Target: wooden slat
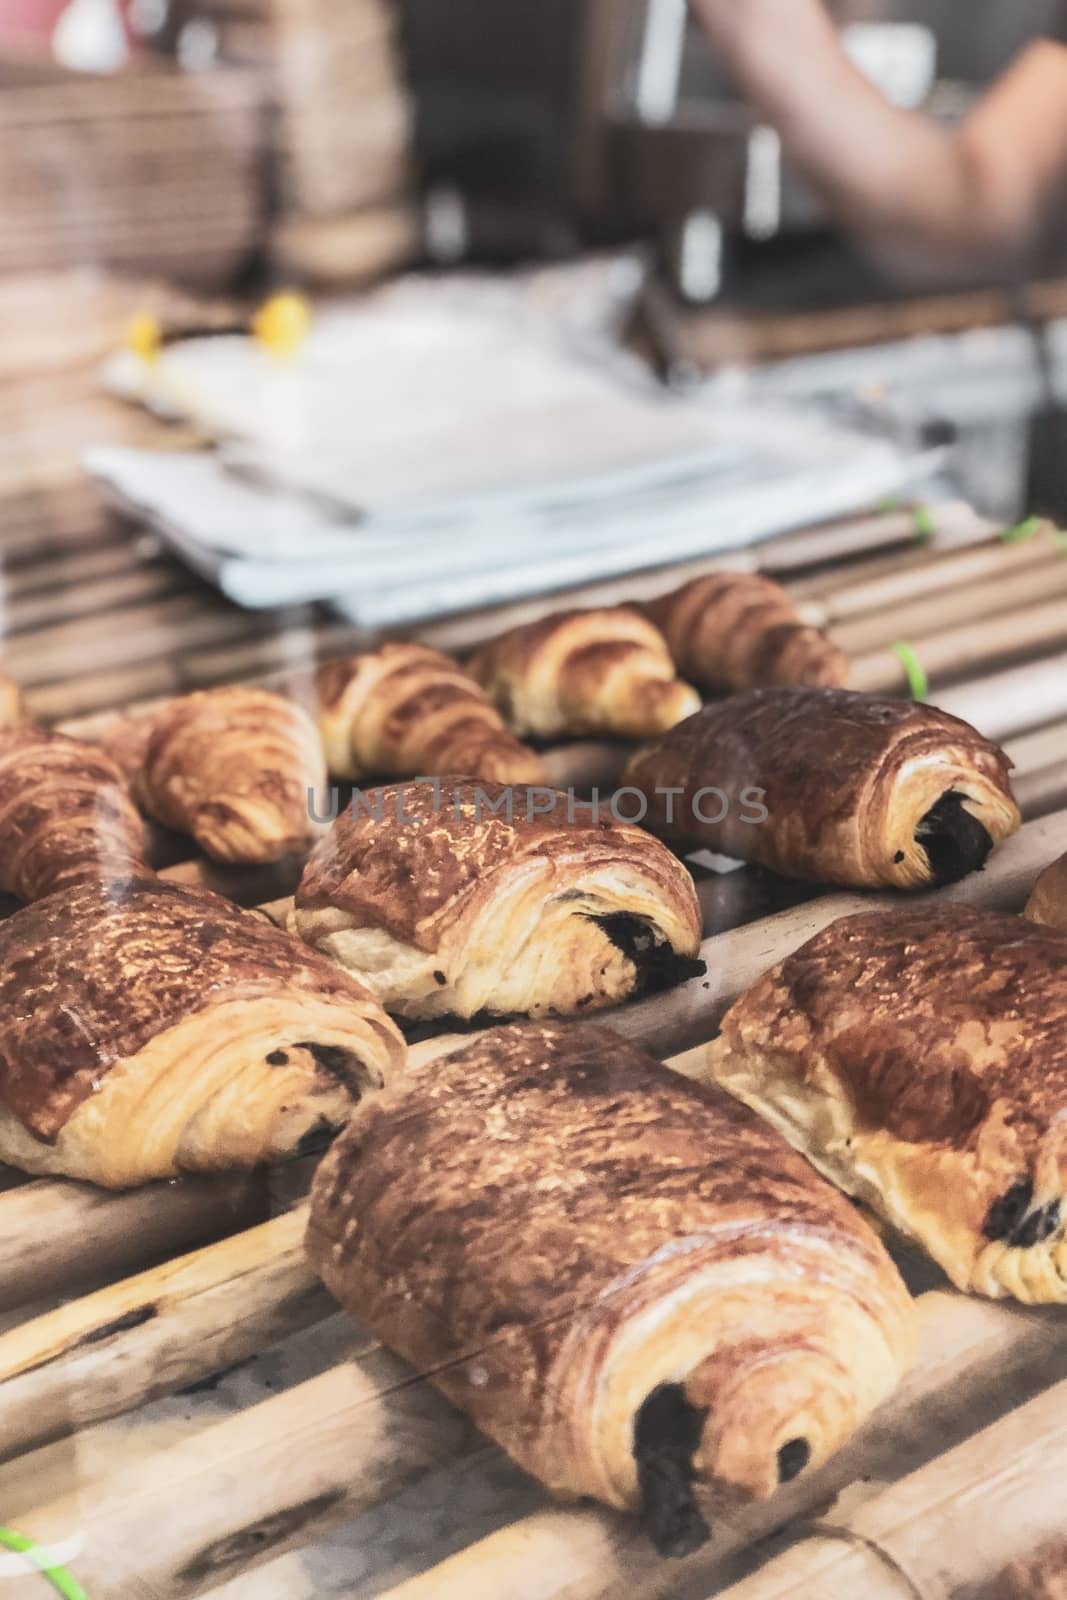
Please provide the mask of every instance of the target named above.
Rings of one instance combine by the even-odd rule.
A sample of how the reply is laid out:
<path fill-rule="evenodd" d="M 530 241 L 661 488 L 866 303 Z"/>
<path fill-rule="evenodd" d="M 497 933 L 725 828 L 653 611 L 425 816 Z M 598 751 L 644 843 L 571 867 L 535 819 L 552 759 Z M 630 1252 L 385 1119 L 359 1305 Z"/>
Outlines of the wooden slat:
<path fill-rule="evenodd" d="M 937 706 L 978 727 L 990 739 L 1001 740 L 1067 717 L 1067 651 L 941 691 L 936 697 Z"/>
<path fill-rule="evenodd" d="M 349 1518 L 389 1498 L 430 1471 L 485 1447 L 479 1437 L 426 1383 L 386 1352 L 376 1352 L 357 1364 L 347 1363 L 58 1501 L 19 1515 L 20 1531 L 47 1545 L 79 1539 L 81 1551 L 72 1563 L 93 1600 L 128 1600 L 134 1595 L 177 1597 L 203 1594 L 235 1574 L 251 1571 L 284 1551 L 304 1543 L 313 1531 Z"/>
<path fill-rule="evenodd" d="M 1022 610 L 1005 612 L 907 641 L 932 684 L 988 671 L 1011 660 L 1032 659 L 1067 644 L 1067 602 L 1060 598 Z M 905 696 L 909 693 L 910 674 L 898 654 L 891 647 L 852 660 L 848 681 L 851 688 L 869 693 Z"/>
<path fill-rule="evenodd" d="M 1008 1564 L 1064 1530 L 1063 1484 L 1067 1476 L 1067 1383 L 1062 1382 L 895 1485 L 851 1515 L 829 1521 L 826 1532 L 783 1554 L 757 1575 L 722 1592 L 722 1600 L 807 1600 L 815 1593 L 823 1600 L 899 1600 L 903 1572 L 921 1600 L 956 1600 L 972 1586 L 993 1578 Z"/>
<path fill-rule="evenodd" d="M 842 1452 L 817 1472 L 801 1478 L 770 1501 L 716 1524 L 710 1547 L 680 1562 L 660 1559 L 630 1521 L 599 1510 L 546 1509 L 500 1530 L 423 1574 L 389 1591 L 381 1600 L 494 1600 L 505 1593 L 510 1600 L 672 1600 L 677 1594 L 708 1594 L 727 1557 L 803 1515 L 821 1509 L 851 1483 L 900 1475 L 937 1455 L 1067 1371 L 1067 1352 L 1052 1317 L 936 1291 L 919 1298 L 920 1348 L 917 1364 L 900 1389 Z M 804 1600 L 826 1600 L 818 1585 L 804 1591 Z M 867 1600 L 867 1590 L 854 1585 L 849 1600 Z"/>
<path fill-rule="evenodd" d="M 305 1257 L 306 1206 L 70 1303 L 0 1336 L 0 1461 L 11 1458 L 217 1373 L 329 1315 L 334 1304 L 311 1270 Z"/>
<path fill-rule="evenodd" d="M 154 1185 L 119 1195 L 65 1180 L 39 1180 L 0 1195 L 0 1311 L 5 1312 L 85 1282 L 87 1278 L 134 1270 L 145 1263 L 252 1225 L 264 1217 L 269 1202 L 268 1185 L 262 1174 L 234 1174 L 221 1177 L 183 1179 L 179 1183 Z"/>
<path fill-rule="evenodd" d="M 945 589 L 936 588 L 922 599 L 876 609 L 850 621 L 830 626 L 830 637 L 849 655 L 860 655 L 895 641 L 909 642 L 937 636 L 954 627 L 1049 601 L 1054 596 L 1067 594 L 1067 559 L 1061 556 L 1044 562 L 1025 563 L 1019 571 L 1009 568 L 989 582 L 972 582 Z"/>

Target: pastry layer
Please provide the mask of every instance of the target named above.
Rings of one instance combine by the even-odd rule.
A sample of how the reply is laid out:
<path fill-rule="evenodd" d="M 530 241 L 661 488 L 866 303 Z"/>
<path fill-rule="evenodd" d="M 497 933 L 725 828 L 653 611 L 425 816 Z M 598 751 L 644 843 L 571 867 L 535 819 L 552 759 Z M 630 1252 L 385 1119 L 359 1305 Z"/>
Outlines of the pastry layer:
<path fill-rule="evenodd" d="M 214 895 L 147 878 L 120 885 L 83 884 L 26 908 L 0 925 L 0 1157 L 35 1171 L 62 1172 L 111 1184 L 142 1182 L 183 1169 L 255 1164 L 293 1148 L 314 1126 L 337 1126 L 367 1085 L 385 1082 L 403 1063 L 403 1042 L 377 1002 L 355 982 L 254 913 L 242 912 Z"/>
<path fill-rule="evenodd" d="M 955 881 L 983 865 L 991 850 L 1019 827 L 1020 816 L 1009 786 L 1010 762 L 1000 749 L 962 721 L 930 707 L 835 689 L 759 689 L 713 704 L 634 756 L 624 780 L 648 798 L 646 827 L 678 843 L 697 843 L 792 877 L 846 885 L 911 889 Z"/>
<path fill-rule="evenodd" d="M 882 1246 L 857 1213 L 758 1119 L 713 1089 L 688 1083 L 606 1030 L 585 1026 L 530 1025 L 491 1030 L 467 1048 L 429 1064 L 359 1110 L 316 1176 L 308 1241 L 312 1260 L 342 1303 L 432 1380 L 523 1466 L 556 1491 L 639 1511 L 662 1550 L 679 1555 L 702 1541 L 717 1507 L 772 1493 L 779 1482 L 826 1459 L 893 1388 L 911 1351 L 912 1303 Z"/>
<path fill-rule="evenodd" d="M 375 652 L 326 663 L 316 675 L 320 727 L 330 773 L 346 778 L 439 776 L 451 772 L 506 783 L 537 783 L 545 777 L 540 759 L 513 737 L 479 685 L 455 662 L 432 648 L 410 643 L 389 643 Z"/>
<path fill-rule="evenodd" d="M 48 730 L 29 728 L 0 734 L 0 889 L 28 903 L 86 877 L 123 878 L 145 870 L 143 827 L 118 767 L 105 752 Z"/>
<path fill-rule="evenodd" d="M 518 735 L 545 738 L 588 734 L 642 739 L 668 729 L 700 708 L 700 697 L 693 688 L 679 680 L 666 642 L 655 625 L 633 608 L 619 608 L 562 612 L 507 632 L 481 650 L 470 663 L 470 669 Z"/>
<path fill-rule="evenodd" d="M 960 1288 L 1032 1302 L 1067 1301 L 1067 935 L 1034 926 L 1016 917 L 962 907 L 917 906 L 900 912 L 849 917 L 833 925 L 761 979 L 729 1012 L 708 1054 L 708 1070 L 718 1083 L 761 1114 L 834 1181 L 925 1247 Z"/>
<path fill-rule="evenodd" d="M 595 818 L 592 809 L 551 791 L 447 780 L 391 787 L 358 798 L 315 851 L 297 892 L 291 926 L 301 937 L 364 982 L 390 1010 L 410 1018 L 574 1012 L 614 1004 L 643 989 L 696 975 L 702 922 L 691 876 L 667 849 L 639 829 Z"/>

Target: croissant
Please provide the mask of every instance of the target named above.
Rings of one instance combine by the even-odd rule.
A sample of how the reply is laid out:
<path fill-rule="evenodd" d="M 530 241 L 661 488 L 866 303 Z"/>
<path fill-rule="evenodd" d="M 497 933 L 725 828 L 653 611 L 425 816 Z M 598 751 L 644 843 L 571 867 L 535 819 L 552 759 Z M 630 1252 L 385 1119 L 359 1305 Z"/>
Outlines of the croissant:
<path fill-rule="evenodd" d="M 662 1553 L 681 1556 L 705 1541 L 712 1505 L 760 1496 L 826 1459 L 894 1388 L 912 1349 L 912 1303 L 884 1248 L 856 1211 L 762 1122 L 710 1087 L 689 1083 L 608 1030 L 589 1025 L 529 1025 L 494 1029 L 364 1105 L 324 1160 L 313 1186 L 308 1244 L 311 1261 L 340 1302 L 434 1383 L 522 1466 L 558 1495 L 592 1497 L 639 1515 Z"/>
<path fill-rule="evenodd" d="M 624 607 L 560 613 L 504 633 L 475 656 L 468 667 L 507 718 L 515 734 L 549 739 L 573 734 L 643 738 L 668 730 L 700 708 L 700 698 L 694 689 L 677 678 L 668 647 L 658 629 L 635 609 Z"/>
<path fill-rule="evenodd" d="M 1025 914 L 1031 921 L 1067 931 L 1067 856 L 1064 856 L 1046 869 L 1038 879 L 1030 898 Z"/>
<path fill-rule="evenodd" d="M 0 731 L 17 728 L 22 720 L 22 707 L 21 692 L 17 684 L 5 675 L 0 674 Z"/>
<path fill-rule="evenodd" d="M 24 901 L 35 901 L 86 876 L 122 878 L 147 869 L 144 865 L 143 826 L 118 768 L 103 751 L 44 729 L 29 728 L 0 734 L 0 890 Z"/>
<path fill-rule="evenodd" d="M 845 654 L 818 629 L 802 623 L 787 592 L 774 581 L 758 574 L 725 571 L 700 577 L 644 607 L 645 613 L 664 635 L 679 672 L 706 691 L 743 690 L 767 685 L 841 687 L 847 682 L 849 663 Z"/>
<path fill-rule="evenodd" d="M 864 914 L 835 923 L 759 981 L 729 1012 L 708 1054 L 708 1070 L 720 1084 L 767 1118 L 822 1171 L 926 1248 L 958 1287 L 993 1297 L 1012 1296 L 1025 1302 L 1067 1301 L 1067 935 L 1010 915 L 956 906 L 924 906 L 883 914 Z"/>
<path fill-rule="evenodd" d="M 297 892 L 291 928 L 366 984 L 390 1011 L 409 1017 L 566 1013 L 605 1006 L 704 972 L 699 957 L 701 914 L 690 874 L 664 846 L 639 829 L 596 817 L 593 808 L 549 791 L 453 779 L 447 786 L 429 782 L 394 787 L 359 796 L 313 853 Z"/>
<path fill-rule="evenodd" d="M 278 695 L 258 689 L 235 687 L 207 690 L 173 700 L 155 714 L 115 729 L 105 745 L 131 777 L 134 795 L 145 812 L 173 830 L 191 835 L 208 857 L 229 863 L 268 863 L 305 846 L 315 835 L 312 799 L 325 789 L 326 773 L 315 724 L 300 707 Z"/>
<path fill-rule="evenodd" d="M 437 776 L 454 773 L 506 783 L 543 783 L 544 770 L 538 756 L 514 739 L 476 682 L 453 661 L 435 650 L 418 644 L 392 643 L 372 653 L 326 663 L 316 675 L 320 728 L 330 772 L 340 778 Z"/>
<path fill-rule="evenodd" d="M 695 842 L 795 878 L 845 885 L 910 889 L 954 882 L 983 866 L 992 849 L 1017 829 L 1021 819 L 1008 783 L 1011 764 L 1002 751 L 964 722 L 931 707 L 837 690 L 779 688 L 749 691 L 712 705 L 633 757 L 623 782 L 641 792 L 647 803 L 646 826 L 666 839 Z"/>
<path fill-rule="evenodd" d="M 255 913 L 241 911 L 215 895 L 142 876 L 122 885 L 82 884 L 26 907 L 0 925 L 0 1159 L 32 1173 L 60 1174 L 122 1188 L 187 1172 L 251 1166 L 293 1153 L 309 1138 L 341 1126 L 365 1090 L 378 1087 L 402 1068 L 403 1041 L 376 1001 L 358 984 Z"/>

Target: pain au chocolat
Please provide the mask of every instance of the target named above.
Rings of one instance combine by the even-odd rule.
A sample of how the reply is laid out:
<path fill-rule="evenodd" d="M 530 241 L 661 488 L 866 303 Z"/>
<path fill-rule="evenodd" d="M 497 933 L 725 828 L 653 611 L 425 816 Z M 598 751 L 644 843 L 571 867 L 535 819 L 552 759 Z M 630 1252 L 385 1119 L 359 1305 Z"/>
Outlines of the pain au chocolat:
<path fill-rule="evenodd" d="M 28 903 L 85 878 L 124 878 L 145 870 L 143 826 L 118 767 L 104 751 L 51 731 L 30 727 L 0 734 L 0 889 Z"/>
<path fill-rule="evenodd" d="M 539 757 L 513 737 L 480 686 L 454 660 L 431 648 L 413 643 L 386 643 L 378 651 L 326 663 L 316 674 L 320 729 L 331 774 L 356 780 L 366 777 L 407 778 L 458 773 L 487 780 L 518 784 L 543 782 L 544 771 Z"/>
<path fill-rule="evenodd" d="M 669 729 L 699 708 L 700 695 L 679 679 L 665 639 L 650 620 L 632 607 L 564 611 L 506 632 L 477 653 L 468 666 L 518 735 L 545 738 L 584 735 L 638 739 Z"/>
<path fill-rule="evenodd" d="M 839 690 L 778 688 L 750 691 L 713 704 L 634 756 L 623 781 L 647 797 L 646 827 L 670 841 L 703 845 L 795 878 L 852 886 L 915 889 L 954 882 L 983 866 L 991 851 L 1020 826 L 1020 815 L 1009 786 L 1010 763 L 1004 752 L 963 721 L 930 707 Z"/>
<path fill-rule="evenodd" d="M 594 815 L 593 808 L 554 791 L 452 779 L 395 786 L 358 795 L 314 852 L 297 890 L 291 928 L 367 985 L 390 1011 L 409 1018 L 558 1013 L 602 1007 L 703 972 L 700 911 L 690 874 L 663 845 L 637 828 Z"/>
<path fill-rule="evenodd" d="M 175 699 L 144 718 L 131 719 L 113 729 L 103 743 L 127 774 L 136 801 L 149 816 L 178 832 L 190 835 L 207 855 L 220 862 L 246 864 L 270 863 L 307 846 L 316 833 L 313 801 L 325 791 L 326 770 L 316 726 L 302 708 L 279 695 L 263 690 L 238 686 L 206 690 Z"/>
<path fill-rule="evenodd" d="M 1009 915 L 958 906 L 915 906 L 897 912 L 864 914 L 838 921 L 766 975 L 730 1010 L 708 1055 L 708 1069 L 717 1082 L 765 1117 L 826 1174 L 924 1247 L 961 1289 L 1030 1302 L 1067 1302 L 1067 935 Z"/>
<path fill-rule="evenodd" d="M 30 1172 L 68 1175 L 111 1187 L 126 1187 L 187 1172 L 251 1166 L 293 1153 L 306 1138 L 339 1128 L 366 1089 L 377 1088 L 402 1067 L 405 1047 L 393 1024 L 366 990 L 255 913 L 241 911 L 215 895 L 144 877 L 121 884 L 82 883 L 17 912 L 0 926 L 0 1159 Z"/>
<path fill-rule="evenodd" d="M 1051 927 L 1067 930 L 1067 856 L 1064 856 L 1048 867 L 1037 880 L 1026 909 L 1026 915 L 1031 921 Z"/>
<path fill-rule="evenodd" d="M 308 1240 L 311 1261 L 340 1302 L 435 1384 L 523 1467 L 560 1496 L 588 1496 L 638 1514 L 662 1553 L 681 1555 L 703 1543 L 715 1510 L 765 1495 L 834 1452 L 895 1386 L 912 1350 L 912 1302 L 880 1241 L 859 1214 L 759 1119 L 713 1088 L 690 1083 L 606 1029 L 587 1025 L 530 1024 L 490 1030 L 467 1047 L 415 1070 L 362 1108 L 328 1154 L 314 1182 Z"/>
<path fill-rule="evenodd" d="M 848 681 L 849 658 L 823 632 L 803 623 L 788 593 L 774 581 L 760 574 L 723 571 L 699 577 L 644 607 L 645 613 L 662 630 L 680 674 L 706 691 L 738 691 L 767 685 L 841 687 Z"/>

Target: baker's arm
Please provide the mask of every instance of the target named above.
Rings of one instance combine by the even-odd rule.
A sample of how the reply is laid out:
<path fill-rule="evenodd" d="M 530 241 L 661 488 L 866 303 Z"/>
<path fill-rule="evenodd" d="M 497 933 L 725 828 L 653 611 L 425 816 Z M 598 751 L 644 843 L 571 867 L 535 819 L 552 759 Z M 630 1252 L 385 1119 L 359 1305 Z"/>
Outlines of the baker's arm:
<path fill-rule="evenodd" d="M 883 248 L 944 258 L 1007 255 L 1025 247 L 1060 196 L 1067 173 L 1067 49 L 1047 40 L 1030 45 L 959 128 L 949 130 L 923 115 L 893 107 L 849 59 L 821 0 L 692 0 L 693 9 L 709 30 L 727 64 L 763 118 L 777 128 L 792 164 L 807 177 L 842 224 Z"/>

